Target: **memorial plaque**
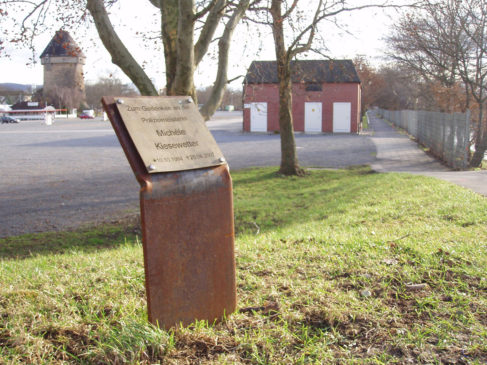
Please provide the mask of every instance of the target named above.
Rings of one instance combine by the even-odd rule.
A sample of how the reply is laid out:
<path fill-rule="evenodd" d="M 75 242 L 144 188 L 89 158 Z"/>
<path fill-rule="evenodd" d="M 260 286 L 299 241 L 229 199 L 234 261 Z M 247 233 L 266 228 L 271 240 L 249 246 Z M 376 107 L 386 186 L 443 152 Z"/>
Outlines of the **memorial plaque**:
<path fill-rule="evenodd" d="M 102 103 L 140 186 L 140 204 L 148 314 L 149 321 L 166 329 L 182 324 L 187 326 L 197 320 L 206 320 L 210 323 L 225 318 L 236 309 L 236 285 L 235 274 L 232 182 L 228 167 L 219 149 L 195 107 L 186 97 L 147 97 L 127 98 L 102 97 Z"/>
<path fill-rule="evenodd" d="M 225 163 L 223 155 L 210 132 L 205 125 L 202 117 L 191 99 L 187 97 L 173 98 L 124 97 L 118 99 L 116 105 L 129 134 L 149 173 L 154 173 L 174 171 L 181 171 L 220 165 Z"/>

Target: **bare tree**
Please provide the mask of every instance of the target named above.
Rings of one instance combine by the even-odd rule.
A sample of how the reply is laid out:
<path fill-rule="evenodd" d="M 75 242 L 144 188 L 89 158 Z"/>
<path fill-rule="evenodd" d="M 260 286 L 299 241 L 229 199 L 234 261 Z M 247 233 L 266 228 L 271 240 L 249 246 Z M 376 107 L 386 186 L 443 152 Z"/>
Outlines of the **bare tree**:
<path fill-rule="evenodd" d="M 480 166 L 484 158 L 487 147 L 487 122 L 484 108 L 487 101 L 487 4 L 481 0 L 467 0 L 462 3 L 462 12 L 464 21 L 460 23 L 465 39 L 465 49 L 462 49 L 461 56 L 461 64 L 460 73 L 464 82 L 467 86 L 473 99 L 477 105 L 477 114 L 476 127 L 474 131 L 474 139 L 475 151 L 470 161 L 470 166 L 475 167 Z"/>
<path fill-rule="evenodd" d="M 242 89 L 238 90 L 234 89 L 226 88 L 222 97 L 221 106 L 229 105 L 233 105 L 237 110 L 242 110 Z M 207 87 L 196 89 L 199 102 L 205 104 L 207 103 L 211 96 L 213 87 L 209 86 Z"/>
<path fill-rule="evenodd" d="M 265 19 L 256 22 L 271 26 L 274 39 L 277 64 L 277 72 L 279 83 L 279 97 L 280 101 L 279 114 L 279 121 L 281 140 L 281 162 L 279 173 L 286 175 L 303 175 L 304 171 L 300 168 L 297 157 L 293 126 L 292 105 L 291 61 L 301 54 L 310 51 L 316 36 L 319 23 L 326 19 L 336 23 L 336 16 L 342 13 L 373 7 L 388 7 L 387 2 L 380 4 L 370 4 L 357 6 L 349 5 L 346 0 L 319 0 L 311 3 L 307 1 L 293 0 L 267 0 L 266 5 L 255 9 L 260 12 L 260 19 Z M 270 15 L 270 19 L 266 20 Z"/>
<path fill-rule="evenodd" d="M 353 61 L 356 70 L 361 82 L 361 112 L 362 116 L 371 106 L 377 105 L 377 98 L 376 93 L 380 88 L 380 84 L 382 80 L 379 77 L 374 67 L 371 66 L 369 62 L 365 56 L 356 56 Z"/>
<path fill-rule="evenodd" d="M 370 65 L 364 57 L 357 57 L 354 61 L 357 72 L 361 81 L 362 95 L 362 114 L 372 106 L 376 106 L 387 109 L 399 110 L 402 109 L 412 109 L 429 103 L 424 98 L 429 94 L 423 92 L 424 87 L 418 79 L 418 75 L 412 71 L 396 64 L 386 65 L 376 69 Z"/>
<path fill-rule="evenodd" d="M 475 153 L 471 157 L 470 166 L 476 167 L 481 164 L 487 148 L 487 128 L 484 107 L 487 100 L 487 7 L 484 0 L 449 0 L 438 2 L 431 0 L 426 0 L 422 9 L 403 17 L 398 23 L 389 39 L 392 50 L 390 56 L 404 65 L 419 72 L 430 85 L 437 83 L 452 89 L 446 94 L 450 97 L 447 111 L 456 111 L 455 107 L 458 103 L 458 83 L 462 83 L 465 95 L 463 109 L 469 108 L 473 109 L 473 117 Z"/>
<path fill-rule="evenodd" d="M 149 4 L 160 12 L 160 32 L 159 36 L 163 43 L 166 74 L 166 94 L 171 95 L 191 95 L 196 99 L 193 77 L 195 70 L 207 52 L 211 42 L 217 38 L 219 39 L 219 58 L 217 75 L 212 91 L 212 96 L 202 110 L 203 114 L 206 119 L 215 111 L 221 101 L 227 82 L 227 75 L 229 47 L 234 29 L 245 13 L 251 0 L 148 0 L 140 5 Z M 142 95 L 157 95 L 158 93 L 149 76 L 120 39 L 111 22 L 108 10 L 118 0 L 86 0 L 86 3 L 73 0 L 58 2 L 51 0 L 34 0 L 30 1 L 14 0 L 0 0 L 0 15 L 8 14 L 9 19 L 15 19 L 17 32 L 9 32 L 9 40 L 33 47 L 33 39 L 39 32 L 43 31 L 46 19 L 56 19 L 64 26 L 70 28 L 80 21 L 90 18 L 94 21 L 100 39 L 111 56 L 112 62 L 120 68 L 136 86 Z M 220 23 L 224 26 L 221 35 L 217 36 Z"/>
<path fill-rule="evenodd" d="M 217 76 L 209 99 L 203 106 L 200 111 L 206 121 L 212 115 L 221 103 L 225 93 L 227 83 L 229 82 L 227 78 L 228 70 L 228 56 L 230 45 L 230 41 L 234 31 L 238 23 L 244 16 L 250 5 L 250 0 L 242 0 L 237 4 L 236 8 L 225 26 L 223 34 L 218 43 L 219 57 Z M 258 0 L 253 3 L 257 3 L 261 0 Z"/>
<path fill-rule="evenodd" d="M 161 37 L 163 41 L 166 71 L 166 94 L 171 95 L 190 95 L 197 101 L 193 78 L 194 72 L 206 53 L 217 29 L 219 22 L 227 16 L 223 33 L 219 40 L 219 58 L 217 75 L 212 91 L 211 97 L 201 110 L 203 116 L 206 120 L 211 116 L 220 104 L 227 83 L 228 57 L 233 31 L 249 6 L 251 0 L 242 0 L 235 3 L 223 0 L 198 1 L 197 5 L 194 0 L 149 0 L 152 4 L 160 10 L 161 16 Z M 87 7 L 93 17 L 100 37 L 112 57 L 112 61 L 120 67 L 135 84 L 143 95 L 153 95 L 158 94 L 149 78 L 128 51 L 118 37 L 110 22 L 103 0 L 87 0 Z M 198 40 L 195 43 L 195 27 L 197 23 L 201 23 Z"/>
<path fill-rule="evenodd" d="M 85 85 L 86 98 L 86 102 L 90 107 L 95 108 L 101 108 L 101 100 L 102 96 L 106 96 L 110 95 L 115 96 L 135 96 L 139 94 L 131 85 L 124 84 L 120 79 L 113 77 L 101 77 L 98 81 L 94 83 L 90 83 Z"/>

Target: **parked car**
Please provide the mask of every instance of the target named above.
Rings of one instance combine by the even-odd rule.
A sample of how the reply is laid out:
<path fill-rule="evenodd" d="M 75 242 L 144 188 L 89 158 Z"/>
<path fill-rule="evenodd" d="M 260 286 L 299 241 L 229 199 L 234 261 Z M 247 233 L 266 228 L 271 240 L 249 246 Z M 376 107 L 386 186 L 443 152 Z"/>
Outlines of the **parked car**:
<path fill-rule="evenodd" d="M 94 119 L 94 116 L 91 115 L 87 113 L 81 113 L 79 116 L 79 118 L 84 119 Z"/>
<path fill-rule="evenodd" d="M 1 122 L 2 124 L 7 123 L 18 123 L 19 121 L 19 120 L 9 116 L 2 116 L 1 118 Z"/>

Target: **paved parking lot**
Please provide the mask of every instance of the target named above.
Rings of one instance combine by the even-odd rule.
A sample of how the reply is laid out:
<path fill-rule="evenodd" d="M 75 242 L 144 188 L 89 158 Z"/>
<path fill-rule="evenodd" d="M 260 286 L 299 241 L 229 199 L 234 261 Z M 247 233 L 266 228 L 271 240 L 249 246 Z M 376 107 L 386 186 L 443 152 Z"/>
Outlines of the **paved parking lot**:
<path fill-rule="evenodd" d="M 97 120 L 73 120 L 59 119 L 49 127 L 38 121 L 25 121 L 18 124 L 0 124 L 0 233 L 0 237 L 25 233 L 66 229 L 94 222 L 113 221 L 135 214 L 138 210 L 138 185 L 109 122 Z M 250 134 L 241 132 L 242 115 L 238 112 L 220 112 L 207 124 L 223 152 L 232 170 L 256 166 L 278 166 L 280 159 L 280 140 L 278 134 Z M 312 135 L 296 134 L 296 140 L 299 160 L 302 166 L 341 168 L 351 165 L 372 164 L 376 159 L 376 148 L 370 137 L 363 135 Z"/>

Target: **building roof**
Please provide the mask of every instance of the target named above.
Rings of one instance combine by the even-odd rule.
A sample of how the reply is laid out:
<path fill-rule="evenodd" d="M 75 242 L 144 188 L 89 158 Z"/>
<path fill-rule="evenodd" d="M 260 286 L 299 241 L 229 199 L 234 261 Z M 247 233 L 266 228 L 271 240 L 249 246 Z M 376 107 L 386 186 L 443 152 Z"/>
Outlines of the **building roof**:
<path fill-rule="evenodd" d="M 59 30 L 52 39 L 40 56 L 41 59 L 47 56 L 54 57 L 85 57 L 78 45 L 75 42 L 67 31 Z"/>
<path fill-rule="evenodd" d="M 293 83 L 361 83 L 352 60 L 299 60 L 297 61 L 291 61 L 291 77 Z M 250 66 L 244 81 L 245 84 L 267 83 L 278 83 L 277 72 L 277 61 L 253 61 Z"/>
<path fill-rule="evenodd" d="M 28 110 L 30 109 L 35 110 L 42 109 L 46 107 L 46 104 L 43 102 L 41 102 L 21 101 L 23 102 L 18 102 L 11 106 L 12 111 L 13 110 Z"/>

